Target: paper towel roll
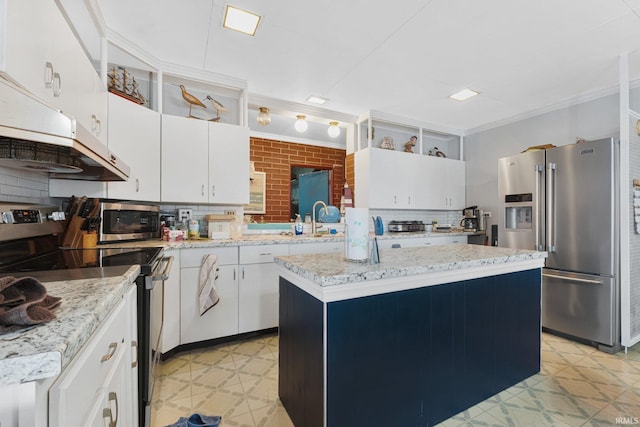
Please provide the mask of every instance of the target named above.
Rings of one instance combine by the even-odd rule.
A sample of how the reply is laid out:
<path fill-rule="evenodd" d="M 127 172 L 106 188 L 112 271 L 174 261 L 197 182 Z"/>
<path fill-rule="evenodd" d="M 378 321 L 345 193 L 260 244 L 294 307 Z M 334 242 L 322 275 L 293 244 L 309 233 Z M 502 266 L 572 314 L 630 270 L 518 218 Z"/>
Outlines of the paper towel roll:
<path fill-rule="evenodd" d="M 369 208 L 345 208 L 345 258 L 349 261 L 367 262 L 369 254 L 368 252 L 369 232 Z"/>

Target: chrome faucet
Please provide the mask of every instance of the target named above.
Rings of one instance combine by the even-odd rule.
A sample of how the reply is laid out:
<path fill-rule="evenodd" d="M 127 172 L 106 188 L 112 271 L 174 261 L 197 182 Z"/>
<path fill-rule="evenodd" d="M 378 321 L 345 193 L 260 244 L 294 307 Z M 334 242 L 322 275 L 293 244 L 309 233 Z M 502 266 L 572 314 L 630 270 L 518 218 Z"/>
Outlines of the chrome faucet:
<path fill-rule="evenodd" d="M 316 222 L 315 213 L 317 204 L 321 204 L 324 208 L 325 212 L 325 214 L 329 215 L 329 211 L 327 206 L 326 203 L 321 200 L 317 200 L 313 205 L 312 210 L 312 234 L 316 234 Z"/>

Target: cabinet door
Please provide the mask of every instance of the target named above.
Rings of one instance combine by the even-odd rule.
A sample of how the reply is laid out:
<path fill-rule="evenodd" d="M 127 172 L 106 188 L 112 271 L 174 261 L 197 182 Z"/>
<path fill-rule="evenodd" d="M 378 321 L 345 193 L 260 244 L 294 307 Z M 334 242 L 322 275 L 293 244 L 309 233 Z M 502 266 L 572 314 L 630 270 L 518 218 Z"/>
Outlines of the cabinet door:
<path fill-rule="evenodd" d="M 135 425 L 132 421 L 132 408 L 133 402 L 128 399 L 129 395 L 126 385 L 126 373 L 127 365 L 126 357 L 120 357 L 116 367 L 108 378 L 103 389 L 96 395 L 96 399 L 87 417 L 77 426 L 90 427 L 100 427 L 122 425 L 122 426 Z"/>
<path fill-rule="evenodd" d="M 131 169 L 129 180 L 125 182 L 108 182 L 108 197 L 118 199 L 128 199 L 144 201 L 160 201 L 160 114 L 154 111 L 138 105 L 116 95 L 109 94 L 109 148 L 119 154 L 129 165 Z"/>
<path fill-rule="evenodd" d="M 209 123 L 209 203 L 242 204 L 249 204 L 249 128 L 240 126 L 218 123 Z"/>
<path fill-rule="evenodd" d="M 464 162 L 459 160 L 443 159 L 447 160 L 446 173 L 445 198 L 448 198 L 449 204 L 448 209 L 457 210 L 464 210 L 466 197 L 465 190 L 466 171 Z"/>
<path fill-rule="evenodd" d="M 161 156 L 161 200 L 169 202 L 208 202 L 208 127 L 209 123 L 205 121 L 167 115 L 162 115 Z"/>
<path fill-rule="evenodd" d="M 407 161 L 408 157 L 407 153 L 393 151 L 380 149 L 369 149 L 370 162 L 369 165 L 369 208 L 380 208 L 401 209 L 408 208 L 410 203 L 409 174 L 403 162 Z"/>
<path fill-rule="evenodd" d="M 34 0 L 32 1 L 3 1 L 0 5 L 0 11 L 4 16 L 0 18 L 4 23 L 3 43 L 0 47 L 0 68 L 14 81 L 45 102 L 58 108 L 67 114 L 72 115 L 76 98 L 75 93 L 75 70 L 76 62 L 72 52 L 80 51 L 80 46 L 53 0 Z"/>
<path fill-rule="evenodd" d="M 174 260 L 172 266 L 169 277 L 164 283 L 164 309 L 163 313 L 164 317 L 163 324 L 161 344 L 161 353 L 165 353 L 174 348 L 180 345 L 180 311 L 175 309 L 177 302 L 180 301 L 180 287 L 181 263 L 180 250 L 166 250 L 163 256 L 173 256 Z"/>
<path fill-rule="evenodd" d="M 278 326 L 278 308 L 279 304 L 278 300 L 279 294 L 278 285 L 279 277 L 274 263 L 263 263 L 257 264 L 240 265 L 241 274 L 239 288 L 239 332 L 241 333 L 276 327 Z"/>
<path fill-rule="evenodd" d="M 77 103 L 74 115 L 77 121 L 106 146 L 108 145 L 108 92 L 100 77 L 89 59 L 83 51 L 79 50 L 76 54 L 77 74 L 76 82 L 77 98 Z"/>
<path fill-rule="evenodd" d="M 181 344 L 185 344 L 238 334 L 238 281 L 237 266 L 227 265 L 229 266 L 219 266 L 218 278 L 215 282 L 217 292 L 220 298 L 220 302 L 200 317 L 198 298 L 198 284 L 200 267 L 181 268 L 180 283 L 180 328 Z"/>

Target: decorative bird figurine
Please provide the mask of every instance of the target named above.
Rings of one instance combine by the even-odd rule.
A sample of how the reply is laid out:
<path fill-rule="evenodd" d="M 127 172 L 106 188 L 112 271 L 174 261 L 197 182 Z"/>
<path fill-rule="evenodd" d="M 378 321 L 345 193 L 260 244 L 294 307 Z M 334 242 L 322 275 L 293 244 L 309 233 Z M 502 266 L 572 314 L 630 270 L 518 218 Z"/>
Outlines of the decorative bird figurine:
<path fill-rule="evenodd" d="M 193 105 L 197 105 L 203 107 L 203 108 L 207 108 L 199 99 L 188 92 L 187 91 L 184 85 L 179 85 L 179 86 L 181 90 L 183 99 L 189 104 L 189 114 L 187 117 L 193 118 L 197 118 L 191 115 L 191 110 Z"/>
<path fill-rule="evenodd" d="M 207 95 L 205 99 L 205 100 L 209 100 L 213 107 L 216 111 L 216 117 L 209 120 L 210 121 L 214 121 L 216 122 L 220 120 L 219 113 L 222 112 L 226 112 L 228 111 L 226 107 L 225 107 L 220 103 L 214 99 L 209 95 Z"/>

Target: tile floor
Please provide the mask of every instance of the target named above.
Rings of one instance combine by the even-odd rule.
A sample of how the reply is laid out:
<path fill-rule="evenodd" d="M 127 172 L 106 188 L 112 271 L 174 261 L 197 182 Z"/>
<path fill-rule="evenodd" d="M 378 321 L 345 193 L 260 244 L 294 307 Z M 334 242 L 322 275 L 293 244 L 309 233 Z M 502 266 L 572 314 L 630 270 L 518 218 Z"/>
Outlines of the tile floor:
<path fill-rule="evenodd" d="M 439 427 L 473 426 L 596 426 L 640 424 L 640 343 L 628 351 L 612 355 L 598 351 L 594 348 L 543 333 L 542 340 L 542 368 L 540 373 L 492 397 L 440 424 Z M 288 427 L 293 426 L 277 397 L 278 345 L 277 335 L 269 335 L 182 353 L 164 362 L 152 415 L 152 427 L 162 427 L 194 412 L 224 417 L 221 426 L 235 426 Z"/>

